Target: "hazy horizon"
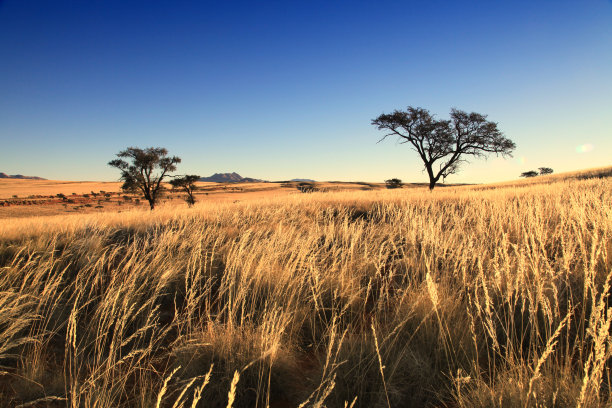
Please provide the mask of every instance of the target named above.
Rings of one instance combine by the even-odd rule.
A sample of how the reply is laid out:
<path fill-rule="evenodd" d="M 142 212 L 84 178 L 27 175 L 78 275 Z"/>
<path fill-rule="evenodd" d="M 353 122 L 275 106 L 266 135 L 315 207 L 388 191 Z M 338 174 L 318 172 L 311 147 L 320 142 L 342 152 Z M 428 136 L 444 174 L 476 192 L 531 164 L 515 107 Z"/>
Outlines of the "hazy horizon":
<path fill-rule="evenodd" d="M 337 182 L 341 183 L 352 182 L 376 183 L 383 184 L 386 180 L 369 180 L 353 179 L 349 180 L 327 179 L 314 179 L 306 177 L 289 177 L 274 179 L 263 179 L 229 171 L 221 171 L 209 174 L 200 174 L 200 178 L 207 178 L 219 174 L 226 174 L 237 173 L 244 178 L 248 178 L 259 179 L 263 182 L 275 182 L 292 181 L 311 180 L 315 182 Z M 118 178 L 109 180 L 81 179 L 76 178 L 70 179 L 51 179 L 38 175 L 22 174 L 18 173 L 12 174 L 2 171 L 0 173 L 4 173 L 10 176 L 15 175 L 19 175 L 29 177 L 41 177 L 43 181 L 72 182 L 122 182 Z M 489 182 L 484 182 L 474 181 L 470 182 L 450 181 L 445 182 L 440 181 L 438 185 L 469 184 L 484 184 L 510 181 L 521 178 L 517 176 L 506 180 L 500 180 Z M 598 167 L 581 168 L 559 172 L 554 171 L 554 174 L 564 173 L 581 172 L 598 169 L 610 166 L 600 166 Z M 426 185 L 428 182 L 426 178 L 421 177 L 417 179 L 401 179 L 402 183 L 407 184 L 416 183 Z M 172 174 L 182 174 L 179 170 Z M 6 180 L 17 180 L 8 177 Z M 165 179 L 164 182 L 168 182 L 169 179 Z M 537 171 L 537 167 L 533 169 Z"/>
<path fill-rule="evenodd" d="M 425 108 L 445 119 L 452 107 L 485 114 L 517 145 L 513 159 L 474 160 L 446 182 L 450 183 L 483 183 L 516 179 L 522 172 L 544 166 L 553 168 L 555 173 L 612 165 L 612 2 L 606 0 L 492 3 L 436 1 L 430 2 L 313 2 L 294 4 L 267 2 L 262 4 L 190 2 L 172 3 L 129 1 L 0 1 L 0 172 L 62 180 L 116 181 L 120 174 L 106 163 L 127 146 L 161 146 L 183 159 L 176 173 L 206 176 L 227 172 L 268 180 L 301 179 L 378 182 L 395 177 L 411 183 L 428 180 L 416 153 L 390 139 L 377 143 L 383 135 L 369 123 L 375 116 L 412 105 Z"/>

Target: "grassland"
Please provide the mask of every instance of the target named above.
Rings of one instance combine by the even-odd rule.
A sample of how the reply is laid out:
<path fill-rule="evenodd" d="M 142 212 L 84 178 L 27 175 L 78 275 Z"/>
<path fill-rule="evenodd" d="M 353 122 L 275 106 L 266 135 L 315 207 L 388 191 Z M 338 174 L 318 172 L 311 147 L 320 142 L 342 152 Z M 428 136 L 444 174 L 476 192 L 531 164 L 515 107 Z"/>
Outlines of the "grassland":
<path fill-rule="evenodd" d="M 140 210 L 1 220 L 0 235 L 0 406 L 44 407 L 325 407 L 602 407 L 611 405 L 612 301 L 610 294 L 612 271 L 612 186 L 610 178 L 592 176 L 567 175 L 493 186 L 453 187 L 428 192 L 424 189 L 349 191 L 288 195 L 236 202 L 204 201 L 190 209 L 169 205 L 152 212 Z"/>
<path fill-rule="evenodd" d="M 0 219 L 20 218 L 24 217 L 95 213 L 122 212 L 146 205 L 138 195 L 121 192 L 121 182 L 100 182 L 40 180 L 0 179 Z M 196 200 L 217 203 L 265 199 L 299 193 L 296 182 L 229 183 L 198 182 L 198 189 L 195 194 Z M 385 184 L 381 183 L 320 182 L 315 184 L 320 191 L 357 191 L 383 189 Z M 166 184 L 164 194 L 158 204 L 173 207 L 186 206 L 181 193 L 173 190 L 170 185 Z M 418 183 L 407 187 L 419 187 Z"/>

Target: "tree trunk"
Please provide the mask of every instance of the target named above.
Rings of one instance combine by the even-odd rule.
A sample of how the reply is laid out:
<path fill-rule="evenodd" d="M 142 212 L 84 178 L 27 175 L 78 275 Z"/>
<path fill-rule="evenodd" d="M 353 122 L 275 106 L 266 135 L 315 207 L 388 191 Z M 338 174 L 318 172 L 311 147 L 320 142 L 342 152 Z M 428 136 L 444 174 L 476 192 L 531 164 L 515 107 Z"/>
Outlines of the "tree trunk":
<path fill-rule="evenodd" d="M 429 177 L 429 189 L 431 192 L 434 188 L 437 181 L 437 179 L 434 175 L 433 170 L 431 166 L 432 165 L 428 163 L 427 162 L 425 166 Z"/>
<path fill-rule="evenodd" d="M 150 208 L 151 211 L 153 211 L 155 206 L 155 202 L 153 200 L 149 200 Z"/>

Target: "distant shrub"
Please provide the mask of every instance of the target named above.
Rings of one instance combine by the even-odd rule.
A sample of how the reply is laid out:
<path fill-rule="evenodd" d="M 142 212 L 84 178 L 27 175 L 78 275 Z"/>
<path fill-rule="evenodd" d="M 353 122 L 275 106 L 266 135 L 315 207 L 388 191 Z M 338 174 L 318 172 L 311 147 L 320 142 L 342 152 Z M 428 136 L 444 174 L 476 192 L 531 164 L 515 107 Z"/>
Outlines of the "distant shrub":
<path fill-rule="evenodd" d="M 309 193 L 319 191 L 319 189 L 314 182 L 301 182 L 297 184 L 296 188 L 302 192 L 303 193 Z"/>
<path fill-rule="evenodd" d="M 538 176 L 539 173 L 536 171 L 532 170 L 530 171 L 529 171 L 521 173 L 520 177 L 522 177 L 529 178 Z"/>
<path fill-rule="evenodd" d="M 548 175 L 553 173 L 553 169 L 548 167 L 541 167 L 537 170 L 539 171 L 532 170 L 525 172 L 521 173 L 520 177 L 531 178 L 531 177 L 535 177 L 539 175 Z"/>
<path fill-rule="evenodd" d="M 540 167 L 538 170 L 540 175 L 546 175 L 551 174 L 553 173 L 553 169 L 548 167 Z"/>
<path fill-rule="evenodd" d="M 402 188 L 403 184 L 401 180 L 401 179 L 396 178 L 392 178 L 392 179 L 385 180 L 386 185 L 387 189 L 391 189 Z"/>

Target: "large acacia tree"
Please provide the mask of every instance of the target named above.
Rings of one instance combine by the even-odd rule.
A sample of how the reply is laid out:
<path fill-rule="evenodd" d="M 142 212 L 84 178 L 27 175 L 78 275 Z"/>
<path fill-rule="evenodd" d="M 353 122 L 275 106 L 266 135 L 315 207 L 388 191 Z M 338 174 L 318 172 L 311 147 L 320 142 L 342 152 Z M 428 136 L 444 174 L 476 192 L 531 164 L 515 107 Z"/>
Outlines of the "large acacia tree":
<path fill-rule="evenodd" d="M 429 178 L 429 187 L 431 191 L 437 182 L 458 171 L 461 164 L 467 161 L 468 156 L 483 157 L 489 153 L 493 153 L 504 156 L 510 156 L 515 147 L 515 143 L 505 137 L 498 128 L 496 123 L 487 120 L 487 116 L 473 112 L 469 113 L 452 108 L 450 115 L 450 120 L 437 120 L 428 110 L 421 108 L 408 107 L 406 111 L 397 110 L 389 114 L 383 114 L 372 120 L 372 124 L 380 130 L 388 131 L 380 141 L 390 136 L 398 136 L 401 143 L 409 143 L 413 149 L 419 154 Z"/>
<path fill-rule="evenodd" d="M 135 147 L 129 147 L 117 154 L 118 159 L 112 160 L 108 164 L 121 170 L 122 189 L 128 191 L 136 192 L 140 191 L 149 204 L 152 211 L 163 189 L 162 181 L 171 172 L 176 170 L 176 164 L 180 163 L 181 159 L 175 156 L 169 157 L 167 149 L 163 148 L 149 148 L 143 149 Z"/>

